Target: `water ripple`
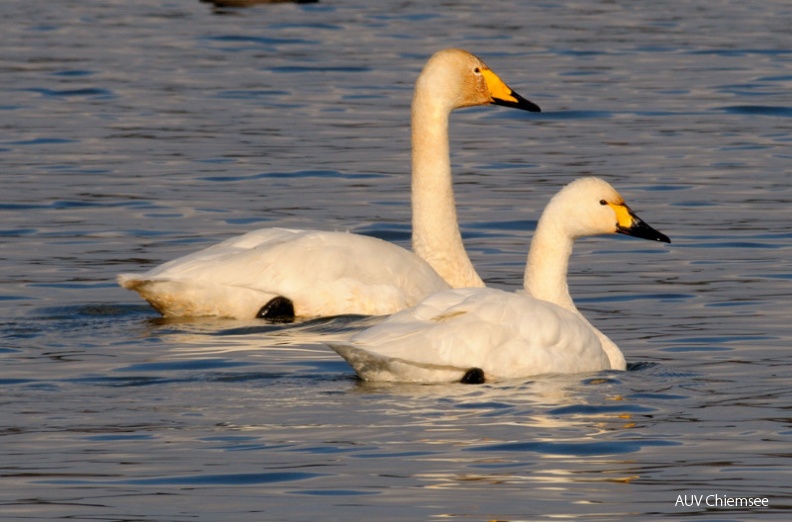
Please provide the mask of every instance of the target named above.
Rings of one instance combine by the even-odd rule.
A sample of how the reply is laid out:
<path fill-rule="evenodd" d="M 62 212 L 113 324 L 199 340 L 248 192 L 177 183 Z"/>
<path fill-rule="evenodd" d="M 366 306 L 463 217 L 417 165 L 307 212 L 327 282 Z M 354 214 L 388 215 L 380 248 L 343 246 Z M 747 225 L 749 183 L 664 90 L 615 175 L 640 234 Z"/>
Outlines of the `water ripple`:
<path fill-rule="evenodd" d="M 528 452 L 546 455 L 589 456 L 599 456 L 625 454 L 638 452 L 647 447 L 663 447 L 680 446 L 680 442 L 661 440 L 618 440 L 614 441 L 582 442 L 516 442 L 474 446 L 466 449 L 466 451 L 483 452 L 512 452 L 519 453 Z"/>
<path fill-rule="evenodd" d="M 384 175 L 374 174 L 347 173 L 331 170 L 306 170 L 304 171 L 282 172 L 268 172 L 251 175 L 235 176 L 212 176 L 200 178 L 205 181 L 220 182 L 232 182 L 249 181 L 261 179 L 288 179 L 307 178 L 330 179 L 336 178 L 345 179 L 371 179 L 384 178 Z"/>
<path fill-rule="evenodd" d="M 740 114 L 766 116 L 785 117 L 792 117 L 792 107 L 755 105 L 738 105 L 736 106 L 727 106 L 715 109 L 730 114 Z"/>
<path fill-rule="evenodd" d="M 174 476 L 165 476 L 153 478 L 132 478 L 120 480 L 105 480 L 57 479 L 38 480 L 34 482 L 41 484 L 66 485 L 125 485 L 148 486 L 190 486 L 194 487 L 207 486 L 243 486 L 289 482 L 307 480 L 323 476 L 325 474 L 300 472 L 265 472 L 257 473 L 217 474 Z"/>

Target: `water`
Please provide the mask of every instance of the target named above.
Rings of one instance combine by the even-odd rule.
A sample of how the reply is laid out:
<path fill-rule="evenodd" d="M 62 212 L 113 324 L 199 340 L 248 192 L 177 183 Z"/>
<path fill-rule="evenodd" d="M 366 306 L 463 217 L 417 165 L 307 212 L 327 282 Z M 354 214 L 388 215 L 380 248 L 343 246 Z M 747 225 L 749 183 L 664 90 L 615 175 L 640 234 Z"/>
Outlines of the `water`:
<path fill-rule="evenodd" d="M 500 520 L 696 518 L 714 520 L 787 520 L 792 506 L 790 323 L 792 161 L 792 9 L 787 2 L 536 2 L 375 3 L 352 0 L 221 10 L 199 1 L 84 2 L 2 2 L 0 245 L 0 335 L 0 512 L 4 520 Z M 580 175 L 598 174 L 615 184 L 644 219 L 673 238 L 669 246 L 616 237 L 581 240 L 572 261 L 571 290 L 586 315 L 621 346 L 630 364 L 628 372 L 546 378 L 484 386 L 362 385 L 325 342 L 344 338 L 377 319 L 348 317 L 283 327 L 221 320 L 168 322 L 113 282 L 116 273 L 142 270 L 254 227 L 280 226 L 351 230 L 409 245 L 408 112 L 412 83 L 428 54 L 449 45 L 466 48 L 482 56 L 515 90 L 544 107 L 541 116 L 489 107 L 461 111 L 452 118 L 452 148 L 460 217 L 471 258 L 491 286 L 519 288 L 528 242 L 540 208 L 560 186 Z M 707 506 L 706 495 L 768 498 L 768 507 Z"/>

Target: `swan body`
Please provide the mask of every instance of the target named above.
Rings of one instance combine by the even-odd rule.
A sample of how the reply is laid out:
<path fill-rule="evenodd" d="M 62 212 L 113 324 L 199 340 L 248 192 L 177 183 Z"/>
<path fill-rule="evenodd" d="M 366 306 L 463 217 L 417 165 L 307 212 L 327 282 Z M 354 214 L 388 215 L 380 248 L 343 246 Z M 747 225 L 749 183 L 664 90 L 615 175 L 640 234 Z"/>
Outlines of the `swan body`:
<path fill-rule="evenodd" d="M 451 175 L 448 135 L 449 114 L 456 108 L 493 104 L 537 112 L 539 107 L 514 92 L 477 57 L 460 49 L 447 49 L 436 53 L 428 61 L 416 82 L 412 108 L 412 163 L 413 253 L 375 238 L 338 232 L 261 229 L 223 242 L 196 253 L 176 259 L 143 274 L 120 274 L 117 280 L 122 287 L 136 291 L 165 317 L 212 316 L 242 319 L 260 317 L 276 320 L 344 314 L 389 314 L 413 305 L 426 296 L 449 287 L 484 286 L 466 254 L 457 222 Z"/>
<path fill-rule="evenodd" d="M 228 316 L 238 318 L 256 318 L 264 304 L 284 294 L 293 302 L 295 316 L 304 317 L 332 316 L 348 313 L 352 309 L 378 315 L 410 306 L 431 292 L 448 289 L 449 285 L 426 263 L 418 259 L 409 251 L 380 239 L 348 233 L 270 228 L 250 232 L 162 265 L 147 273 L 145 279 L 120 277 L 121 284 L 138 292 L 162 313 L 169 316 Z"/>
<path fill-rule="evenodd" d="M 548 204 L 538 224 L 529 255 L 525 277 L 525 290 L 518 293 L 486 288 L 449 289 L 430 296 L 417 305 L 394 314 L 382 323 L 358 333 L 348 344 L 332 346 L 355 370 L 362 379 L 372 381 L 435 383 L 468 381 L 471 375 L 478 375 L 477 380 L 494 381 L 522 378 L 538 375 L 592 372 L 609 369 L 624 370 L 626 366 L 624 356 L 615 344 L 587 321 L 575 306 L 568 292 L 566 276 L 574 239 L 584 236 L 612 233 L 621 233 L 652 240 L 670 242 L 669 238 L 647 225 L 632 212 L 615 189 L 599 178 L 583 178 L 566 186 Z"/>
<path fill-rule="evenodd" d="M 366 330 L 355 336 L 352 345 L 332 347 L 367 381 L 434 383 L 439 382 L 459 382 L 471 368 L 481 368 L 487 380 L 508 380 L 535 374 L 538 367 L 545 373 L 593 372 L 610 367 L 610 362 L 593 330 L 572 313 L 560 307 L 515 293 L 489 288 L 450 289 L 433 295 L 414 307 L 391 316 L 385 323 Z"/>

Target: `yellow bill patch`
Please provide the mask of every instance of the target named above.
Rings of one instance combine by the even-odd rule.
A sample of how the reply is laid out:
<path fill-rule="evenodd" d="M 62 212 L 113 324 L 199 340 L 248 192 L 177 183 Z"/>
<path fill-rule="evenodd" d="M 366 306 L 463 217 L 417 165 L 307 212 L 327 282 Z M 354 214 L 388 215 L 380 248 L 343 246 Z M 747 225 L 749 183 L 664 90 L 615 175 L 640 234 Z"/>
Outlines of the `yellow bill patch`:
<path fill-rule="evenodd" d="M 512 102 L 518 102 L 517 98 L 513 95 L 513 91 L 492 71 L 486 68 L 482 68 L 481 73 L 485 80 L 491 97 L 495 99 Z"/>
<path fill-rule="evenodd" d="M 607 203 L 613 209 L 616 214 L 617 218 L 617 223 L 620 228 L 627 229 L 631 228 L 633 225 L 633 218 L 631 213 L 629 209 L 626 205 L 621 204 Z"/>

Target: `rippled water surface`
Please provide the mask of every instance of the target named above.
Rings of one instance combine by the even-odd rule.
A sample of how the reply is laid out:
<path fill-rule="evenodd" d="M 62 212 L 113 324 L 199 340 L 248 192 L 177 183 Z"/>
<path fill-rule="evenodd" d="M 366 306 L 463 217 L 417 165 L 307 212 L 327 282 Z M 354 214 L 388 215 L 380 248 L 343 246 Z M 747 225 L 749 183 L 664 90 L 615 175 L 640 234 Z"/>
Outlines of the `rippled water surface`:
<path fill-rule="evenodd" d="M 366 2 L 355 0 L 220 9 L 199 0 L 13 2 L 1 2 L 0 119 L 0 307 L 0 511 L 4 520 L 289 521 L 342 520 L 634 520 L 693 517 L 716 520 L 788 520 L 792 506 L 792 370 L 792 284 L 792 6 L 785 1 L 619 2 Z M 461 110 L 452 117 L 452 149 L 460 220 L 470 256 L 489 285 L 518 289 L 531 233 L 544 202 L 561 186 L 579 175 L 600 175 L 618 187 L 641 217 L 673 238 L 669 246 L 610 236 L 578 243 L 569 273 L 571 290 L 585 314 L 621 346 L 630 364 L 627 372 L 554 377 L 484 386 L 364 385 L 326 343 L 346 337 L 379 319 L 347 317 L 283 326 L 237 321 L 164 321 L 134 294 L 115 286 L 116 273 L 139 271 L 255 227 L 282 226 L 354 231 L 409 245 L 409 106 L 413 81 L 430 53 L 453 45 L 478 53 L 510 86 L 545 109 L 537 115 L 491 107 Z M 768 507 L 714 507 L 715 496 L 768 498 Z"/>

